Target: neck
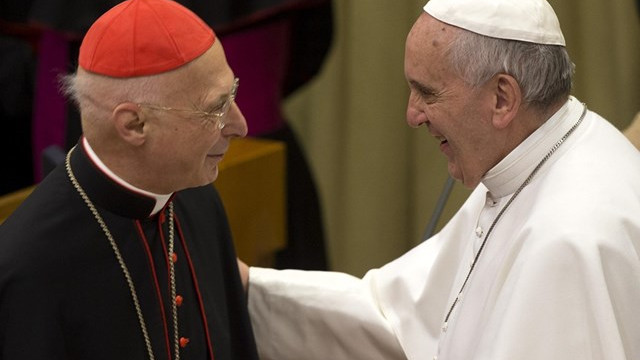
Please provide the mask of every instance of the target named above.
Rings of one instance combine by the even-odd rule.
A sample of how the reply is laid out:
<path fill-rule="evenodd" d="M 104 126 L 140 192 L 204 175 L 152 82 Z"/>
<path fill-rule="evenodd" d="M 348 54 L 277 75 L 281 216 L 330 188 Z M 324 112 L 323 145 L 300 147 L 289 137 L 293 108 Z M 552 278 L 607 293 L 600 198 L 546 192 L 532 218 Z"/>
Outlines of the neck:
<path fill-rule="evenodd" d="M 115 172 L 103 162 L 101 157 L 96 153 L 86 138 L 82 138 L 82 144 L 93 163 L 106 175 L 121 186 L 131 191 L 156 199 L 156 205 L 152 213 L 153 215 L 162 208 L 170 198 L 172 194 L 168 193 L 155 192 L 136 185 L 132 183 Z M 142 173 L 145 172 L 138 170 Z"/>
<path fill-rule="evenodd" d="M 105 173 L 122 181 L 127 185 L 143 191 L 155 194 L 170 194 L 174 191 L 168 186 L 163 186 L 159 177 L 150 176 L 150 172 L 146 167 L 145 162 L 139 161 L 140 155 L 136 150 L 117 144 L 108 144 L 93 140 L 89 140 L 85 138 L 83 142 L 98 164 Z"/>

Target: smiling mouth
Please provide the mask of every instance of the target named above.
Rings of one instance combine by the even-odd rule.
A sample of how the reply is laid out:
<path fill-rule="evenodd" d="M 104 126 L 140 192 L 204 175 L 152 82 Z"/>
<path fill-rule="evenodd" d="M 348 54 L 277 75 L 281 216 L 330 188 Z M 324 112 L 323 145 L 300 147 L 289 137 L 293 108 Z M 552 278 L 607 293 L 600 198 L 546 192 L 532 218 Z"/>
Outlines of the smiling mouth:
<path fill-rule="evenodd" d="M 440 146 L 441 145 L 448 143 L 448 140 L 445 138 L 441 136 L 436 136 L 436 139 L 440 142 Z"/>
<path fill-rule="evenodd" d="M 222 149 L 224 150 L 218 150 L 219 152 L 217 153 L 207 154 L 208 157 L 216 157 L 220 158 L 224 157 L 227 151 L 227 149 Z"/>

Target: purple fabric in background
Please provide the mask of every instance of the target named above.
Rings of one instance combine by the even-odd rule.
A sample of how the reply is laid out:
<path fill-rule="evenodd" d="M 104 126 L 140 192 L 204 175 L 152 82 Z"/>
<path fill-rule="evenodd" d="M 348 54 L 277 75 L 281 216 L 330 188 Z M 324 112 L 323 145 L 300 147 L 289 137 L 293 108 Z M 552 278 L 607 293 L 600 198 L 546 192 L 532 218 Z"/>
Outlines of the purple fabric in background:
<path fill-rule="evenodd" d="M 45 29 L 42 33 L 38 47 L 39 54 L 36 73 L 36 82 L 34 100 L 32 131 L 33 151 L 34 180 L 37 184 L 42 178 L 41 153 L 47 146 L 56 145 L 64 148 L 66 137 L 66 105 L 65 98 L 59 93 L 59 76 L 65 73 L 69 62 L 68 56 L 69 50 L 68 42 L 62 34 L 53 30 Z"/>
<path fill-rule="evenodd" d="M 273 21 L 259 27 L 249 28 L 222 36 L 220 40 L 224 48 L 228 62 L 236 77 L 240 78 L 240 85 L 236 101 L 247 121 L 249 136 L 257 136 L 273 132 L 281 128 L 284 122 L 281 110 L 282 91 L 285 74 L 285 70 L 288 66 L 290 28 L 288 19 L 283 19 L 278 21 Z"/>

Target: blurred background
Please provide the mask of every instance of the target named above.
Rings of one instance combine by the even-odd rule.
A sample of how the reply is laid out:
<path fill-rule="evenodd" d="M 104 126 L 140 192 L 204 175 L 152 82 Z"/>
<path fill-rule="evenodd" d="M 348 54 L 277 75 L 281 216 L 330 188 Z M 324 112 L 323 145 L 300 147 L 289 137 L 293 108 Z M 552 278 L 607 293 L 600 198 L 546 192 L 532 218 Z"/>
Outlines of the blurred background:
<path fill-rule="evenodd" d="M 295 9 L 306 9 L 291 32 L 299 35 L 294 46 L 290 46 L 288 64 L 283 71 L 288 79 L 293 72 L 289 58 L 304 51 L 307 57 L 298 62 L 311 64 L 295 82 L 284 87 L 276 101 L 280 101 L 281 112 L 307 166 L 308 173 L 299 176 L 311 179 L 311 191 L 318 194 L 311 207 L 317 207 L 319 214 L 314 214 L 316 225 L 298 230 L 300 238 L 317 236 L 314 246 L 305 257 L 324 251 L 314 268 L 328 268 L 360 276 L 369 268 L 380 266 L 397 257 L 420 242 L 447 178 L 446 161 L 439 152 L 437 144 L 424 129 L 411 129 L 405 123 L 405 113 L 408 91 L 403 72 L 404 42 L 409 29 L 422 10 L 425 0 L 330 0 L 324 1 L 274 1 L 270 3 L 297 3 Z M 559 16 L 569 52 L 576 66 L 574 95 L 619 128 L 624 129 L 640 109 L 640 26 L 638 4 L 635 0 L 549 0 Z M 33 129 L 28 120 L 34 117 L 33 97 L 41 96 L 28 70 L 38 68 L 38 59 L 47 49 L 41 45 L 41 31 L 35 34 L 5 21 L 6 11 L 14 1 L 0 0 L 0 15 L 3 19 L 3 44 L 18 37 L 39 46 L 24 47 L 17 58 L 7 56 L 3 49 L 0 77 L 3 132 L 2 138 L 3 192 L 31 184 L 35 175 L 25 163 L 31 161 L 32 144 L 28 142 Z M 469 192 L 456 183 L 439 224 L 445 223 L 462 203 Z M 268 22 L 275 10 L 265 12 L 261 5 L 270 1 L 246 1 L 258 4 L 258 18 Z M 219 19 L 212 22 L 214 29 L 219 30 L 216 24 L 233 36 L 234 27 Z M 249 19 L 256 20 L 256 15 L 247 13 L 237 25 L 236 29 L 246 29 Z M 290 187 L 296 187 L 299 171 L 293 170 L 289 177 Z M 71 55 L 62 66 L 68 70 L 73 68 Z M 240 105 L 244 109 L 252 105 L 247 97 Z M 240 93 L 248 86 L 243 77 Z M 260 58 L 253 55 L 252 61 L 260 63 Z M 299 30 L 302 23 L 308 25 L 304 31 Z"/>

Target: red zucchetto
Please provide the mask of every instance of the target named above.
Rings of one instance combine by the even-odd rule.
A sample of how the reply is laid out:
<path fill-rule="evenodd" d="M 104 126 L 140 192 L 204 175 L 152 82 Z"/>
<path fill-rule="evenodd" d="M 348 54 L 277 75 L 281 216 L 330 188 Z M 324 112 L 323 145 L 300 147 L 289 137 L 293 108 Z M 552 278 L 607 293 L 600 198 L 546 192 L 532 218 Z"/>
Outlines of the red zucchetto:
<path fill-rule="evenodd" d="M 79 55 L 79 66 L 87 71 L 111 77 L 132 77 L 157 74 L 175 69 L 195 59 L 211 47 L 215 40 L 215 34 L 212 29 L 190 10 L 172 0 L 128 0 L 117 5 L 101 16 L 91 27 L 86 34 L 81 45 Z"/>

